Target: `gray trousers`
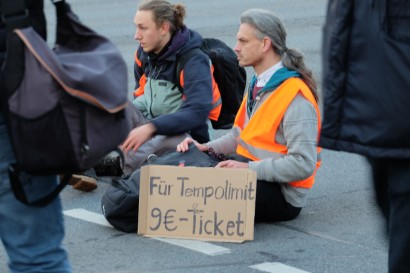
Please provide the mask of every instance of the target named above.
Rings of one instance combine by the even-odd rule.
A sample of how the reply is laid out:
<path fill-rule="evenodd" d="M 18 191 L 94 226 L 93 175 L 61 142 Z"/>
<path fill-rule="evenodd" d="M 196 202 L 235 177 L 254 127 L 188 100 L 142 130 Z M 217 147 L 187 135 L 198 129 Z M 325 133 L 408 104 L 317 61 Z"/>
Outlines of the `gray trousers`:
<path fill-rule="evenodd" d="M 172 136 L 160 135 L 156 135 L 150 139 L 140 146 L 136 152 L 132 151 L 132 150 L 125 154 L 124 153 L 125 160 L 123 170 L 124 174 L 129 174 L 142 166 L 146 162 L 149 155 L 154 154 L 157 156 L 160 156 L 169 151 L 175 151 L 178 144 L 187 137 L 190 135 L 188 133 L 181 134 Z M 143 116 L 141 112 L 132 104 L 129 105 L 130 110 L 133 128 L 140 126 L 149 122 L 150 120 Z"/>

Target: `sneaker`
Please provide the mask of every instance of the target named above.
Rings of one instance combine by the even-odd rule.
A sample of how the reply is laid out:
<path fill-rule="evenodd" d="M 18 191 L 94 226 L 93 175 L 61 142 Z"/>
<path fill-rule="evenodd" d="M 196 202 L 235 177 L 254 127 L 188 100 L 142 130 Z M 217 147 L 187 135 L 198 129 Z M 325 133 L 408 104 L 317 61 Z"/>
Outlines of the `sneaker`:
<path fill-rule="evenodd" d="M 97 176 L 120 176 L 124 173 L 123 172 L 121 165 L 121 157 L 119 156 L 113 157 L 109 157 L 107 156 L 103 158 L 94 167 L 95 172 Z"/>
<path fill-rule="evenodd" d="M 92 191 L 98 187 L 95 172 L 93 169 L 91 169 L 81 174 L 73 174 L 69 181 L 68 180 L 68 185 L 72 185 L 73 189 L 85 192 L 89 192 Z"/>

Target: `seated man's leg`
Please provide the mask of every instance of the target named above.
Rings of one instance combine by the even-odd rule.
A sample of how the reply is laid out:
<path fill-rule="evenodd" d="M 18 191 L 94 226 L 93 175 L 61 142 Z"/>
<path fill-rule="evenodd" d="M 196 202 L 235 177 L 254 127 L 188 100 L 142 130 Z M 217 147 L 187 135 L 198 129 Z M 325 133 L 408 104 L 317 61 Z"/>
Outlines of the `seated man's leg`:
<path fill-rule="evenodd" d="M 136 152 L 132 151 L 128 152 L 125 156 L 124 172 L 126 175 L 131 173 L 142 166 L 146 161 L 149 155 L 154 154 L 157 156 L 160 156 L 166 152 L 171 151 L 175 151 L 178 144 L 187 137 L 190 136 L 187 134 L 180 134 L 182 135 L 171 136 L 157 135 L 152 138 L 139 147 L 139 148 Z"/>
<path fill-rule="evenodd" d="M 255 208 L 255 222 L 268 222 L 287 221 L 291 220 L 295 218 L 300 214 L 301 208 L 294 207 L 287 202 L 284 197 L 282 193 L 281 188 L 279 183 L 265 181 L 261 180 L 257 180 L 257 186 Z"/>
<path fill-rule="evenodd" d="M 129 110 L 129 115 L 131 120 L 132 128 L 134 128 L 145 124 L 149 122 L 150 122 L 150 120 L 144 116 L 141 112 L 134 104 L 130 103 L 130 104 L 127 109 L 128 112 Z"/>

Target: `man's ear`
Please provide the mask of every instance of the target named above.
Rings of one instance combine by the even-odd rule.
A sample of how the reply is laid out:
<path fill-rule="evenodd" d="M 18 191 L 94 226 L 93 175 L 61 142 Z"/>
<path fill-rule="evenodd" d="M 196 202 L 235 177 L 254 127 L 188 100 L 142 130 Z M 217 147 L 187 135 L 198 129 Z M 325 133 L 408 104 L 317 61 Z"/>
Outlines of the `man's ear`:
<path fill-rule="evenodd" d="M 161 25 L 160 30 L 161 28 L 161 34 L 163 35 L 167 34 L 170 30 L 170 23 L 168 22 L 163 22 Z"/>
<path fill-rule="evenodd" d="M 273 48 L 273 44 L 271 40 L 267 37 L 264 37 L 263 40 L 263 51 L 265 52 L 272 48 Z"/>

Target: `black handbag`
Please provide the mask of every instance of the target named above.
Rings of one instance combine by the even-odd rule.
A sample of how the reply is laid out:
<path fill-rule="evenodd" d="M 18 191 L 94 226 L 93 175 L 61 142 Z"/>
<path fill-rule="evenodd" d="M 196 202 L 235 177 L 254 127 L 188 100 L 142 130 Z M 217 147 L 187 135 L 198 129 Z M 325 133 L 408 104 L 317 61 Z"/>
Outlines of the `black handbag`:
<path fill-rule="evenodd" d="M 124 232 L 137 232 L 138 226 L 139 193 L 140 181 L 140 168 L 132 173 L 128 178 L 114 178 L 101 199 L 101 206 L 102 212 L 108 222 L 117 229 Z M 150 161 L 144 164 L 146 165 L 165 165 L 178 166 L 183 164 L 185 166 L 210 167 L 216 166 L 220 161 L 213 156 L 198 150 L 195 145 L 191 144 L 188 151 L 184 153 L 176 152 L 169 152 L 159 157 L 153 155 L 147 159 Z"/>

